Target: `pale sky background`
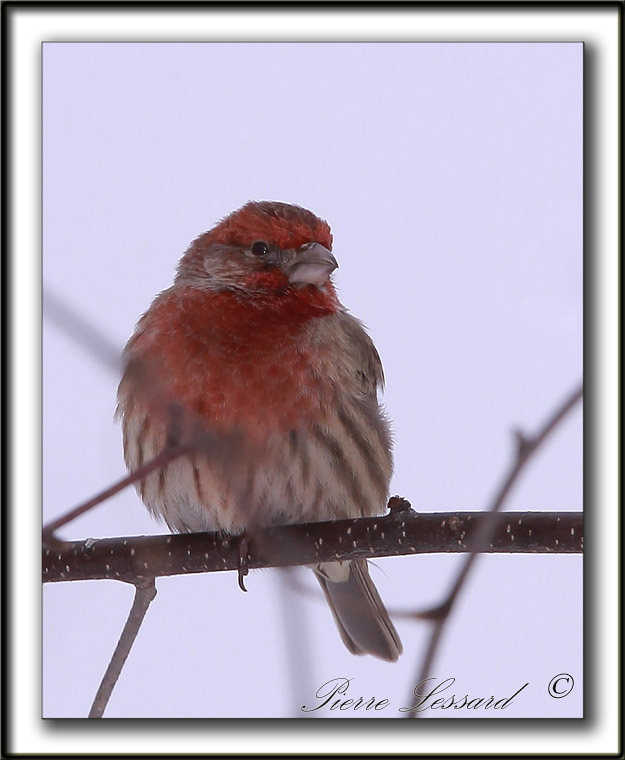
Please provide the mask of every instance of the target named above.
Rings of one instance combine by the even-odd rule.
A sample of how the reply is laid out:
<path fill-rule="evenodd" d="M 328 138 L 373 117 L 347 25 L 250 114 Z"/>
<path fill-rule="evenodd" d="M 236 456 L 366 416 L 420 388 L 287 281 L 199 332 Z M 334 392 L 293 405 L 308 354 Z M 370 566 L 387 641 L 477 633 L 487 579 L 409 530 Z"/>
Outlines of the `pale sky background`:
<path fill-rule="evenodd" d="M 191 240 L 248 199 L 286 201 L 307 207 L 330 222 L 338 264 L 335 280 L 343 304 L 366 323 L 381 355 L 387 379 L 385 400 L 395 433 L 395 475 L 390 489 L 408 498 L 419 512 L 484 509 L 513 455 L 512 428 L 535 429 L 582 377 L 582 45 L 578 43 L 167 44 L 45 43 L 43 50 L 43 281 L 46 288 L 101 329 L 120 350 L 155 294 L 170 285 L 179 258 Z M 158 579 L 158 592 L 107 709 L 107 717 L 302 717 L 301 704 L 315 705 L 314 692 L 331 677 L 353 678 L 349 695 L 390 699 L 380 717 L 399 717 L 396 707 L 406 706 L 426 638 L 426 625 L 397 620 L 405 651 L 396 665 L 350 655 L 343 647 L 319 590 L 317 601 L 285 593 L 278 572 L 253 571 L 242 594 L 232 573 Z M 444 638 L 432 676 L 456 679 L 455 694 L 504 697 L 531 683 L 502 717 L 580 717 L 582 713 L 582 556 L 482 556 Z M 87 498 L 124 474 L 119 426 L 112 421 L 118 377 L 44 319 L 43 368 L 43 506 L 45 522 Z M 132 587 L 111 581 L 48 584 L 43 591 L 43 716 L 85 717 L 132 603 Z M 582 413 L 578 407 L 530 465 L 507 505 L 508 510 L 582 510 Z M 462 560 L 458 554 L 376 560 L 372 574 L 388 608 L 415 609 L 438 603 Z M 166 532 L 148 514 L 131 488 L 60 531 L 66 539 Z M 284 608 L 295 614 L 306 635 L 295 686 L 289 663 Z M 573 674 L 576 689 L 565 699 L 551 699 L 546 684 L 561 671 Z M 444 717 L 492 717 L 486 713 L 444 712 Z M 312 573 L 297 570 L 317 593 Z M 318 717 L 347 717 L 324 711 Z"/>

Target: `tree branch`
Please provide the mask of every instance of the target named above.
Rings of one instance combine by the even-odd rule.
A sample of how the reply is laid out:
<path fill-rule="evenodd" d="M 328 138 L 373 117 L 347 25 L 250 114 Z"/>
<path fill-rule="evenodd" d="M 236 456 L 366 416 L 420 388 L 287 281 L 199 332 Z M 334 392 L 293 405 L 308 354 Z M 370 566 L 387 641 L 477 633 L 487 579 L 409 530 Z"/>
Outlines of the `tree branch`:
<path fill-rule="evenodd" d="M 441 605 L 422 616 L 432 619 L 432 628 L 430 637 L 415 684 L 414 694 L 420 684 L 428 678 L 441 640 L 445 625 L 448 621 L 458 596 L 465 586 L 469 574 L 479 554 L 485 551 L 497 532 L 502 518 L 510 518 L 512 513 L 500 514 L 507 498 L 529 460 L 558 425 L 583 397 L 583 386 L 581 385 L 568 395 L 549 417 L 534 436 L 527 436 L 520 430 L 515 431 L 517 446 L 516 456 L 495 495 L 479 527 L 470 540 L 470 553 L 463 564 L 446 598 Z M 406 718 L 418 718 L 421 714 L 417 711 L 408 711 Z M 581 512 L 580 514 L 580 534 L 581 532 Z M 580 543 L 580 550 L 584 544 Z M 570 530 L 575 530 L 573 525 Z"/>
<path fill-rule="evenodd" d="M 58 541 L 53 535 L 56 530 L 97 506 L 128 486 L 140 480 L 153 471 L 167 464 L 191 450 L 191 446 L 176 445 L 166 448 L 157 456 L 149 461 L 101 492 L 47 524 L 43 528 L 43 541 L 51 544 Z"/>
<path fill-rule="evenodd" d="M 132 607 L 116 648 L 102 680 L 88 716 L 90 718 L 102 718 L 105 709 L 138 633 L 149 606 L 157 594 L 154 578 L 150 578 L 141 583 L 137 583 L 135 587 L 135 595 Z"/>
<path fill-rule="evenodd" d="M 442 513 L 415 513 L 404 499 L 390 499 L 391 513 L 384 517 L 275 527 L 256 531 L 251 537 L 248 553 L 248 567 L 257 568 L 309 565 L 328 561 L 441 552 L 453 553 L 470 551 L 472 537 L 490 516 L 480 512 Z M 239 569 L 238 538 L 206 533 L 190 534 L 93 539 L 71 542 L 57 541 L 43 546 L 43 582 L 57 582 L 79 580 L 112 579 L 133 583 L 142 578 Z M 483 551 L 495 553 L 579 553 L 583 550 L 582 513 L 515 512 L 497 516 L 495 532 Z"/>

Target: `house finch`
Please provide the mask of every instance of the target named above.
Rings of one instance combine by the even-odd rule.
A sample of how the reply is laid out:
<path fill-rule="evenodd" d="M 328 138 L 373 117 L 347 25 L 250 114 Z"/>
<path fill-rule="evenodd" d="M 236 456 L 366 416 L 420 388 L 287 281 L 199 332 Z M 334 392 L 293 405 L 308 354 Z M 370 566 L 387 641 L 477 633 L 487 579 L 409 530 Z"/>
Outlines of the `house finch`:
<path fill-rule="evenodd" d="M 156 296 L 125 348 L 125 371 L 118 390 L 118 411 L 122 418 L 125 462 L 131 471 L 158 455 L 169 442 L 210 441 L 217 445 L 197 446 L 188 453 L 142 479 L 136 487 L 149 511 L 175 531 L 221 531 L 235 535 L 259 526 L 333 520 L 380 515 L 385 509 L 392 468 L 390 427 L 377 399 L 377 389 L 383 385 L 383 367 L 374 345 L 361 324 L 340 303 L 329 276 L 338 265 L 331 251 L 333 238 L 327 223 L 301 207 L 275 202 L 250 202 L 195 240 L 180 260 L 173 286 Z M 317 564 L 314 570 L 324 592 L 345 645 L 352 652 L 395 661 L 402 651 L 401 642 L 368 572 L 366 560 Z"/>

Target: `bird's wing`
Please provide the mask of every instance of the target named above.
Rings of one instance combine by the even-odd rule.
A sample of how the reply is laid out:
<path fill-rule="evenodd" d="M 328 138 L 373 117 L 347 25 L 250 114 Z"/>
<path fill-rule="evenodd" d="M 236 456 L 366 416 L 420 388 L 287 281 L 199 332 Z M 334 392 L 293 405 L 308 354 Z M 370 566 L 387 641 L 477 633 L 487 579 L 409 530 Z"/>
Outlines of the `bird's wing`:
<path fill-rule="evenodd" d="M 346 339 L 347 349 L 351 363 L 355 368 L 358 384 L 365 395 L 377 399 L 377 389 L 384 389 L 384 374 L 381 360 L 373 342 L 367 333 L 362 323 L 356 318 L 346 312 L 342 311 L 337 314 L 337 320 Z"/>

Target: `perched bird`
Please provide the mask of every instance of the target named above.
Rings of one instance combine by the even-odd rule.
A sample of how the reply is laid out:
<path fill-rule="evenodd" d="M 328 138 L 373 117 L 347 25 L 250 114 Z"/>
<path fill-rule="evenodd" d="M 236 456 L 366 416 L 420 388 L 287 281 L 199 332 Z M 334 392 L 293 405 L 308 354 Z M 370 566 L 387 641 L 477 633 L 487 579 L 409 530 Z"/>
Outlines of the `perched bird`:
<path fill-rule="evenodd" d="M 193 241 L 179 263 L 173 285 L 158 295 L 140 320 L 124 351 L 125 369 L 118 391 L 118 412 L 122 419 L 124 459 L 131 472 L 157 455 L 172 441 L 213 440 L 218 446 L 198 447 L 142 479 L 136 487 L 149 511 L 176 532 L 219 531 L 235 535 L 261 526 L 333 520 L 379 515 L 385 511 L 392 468 L 391 438 L 388 421 L 378 402 L 377 391 L 383 384 L 383 370 L 376 348 L 360 322 L 342 307 L 329 276 L 338 265 L 332 251 L 332 236 L 328 224 L 304 208 L 277 202 L 249 202 Z M 366 560 L 317 564 L 314 571 L 322 587 L 345 645 L 354 654 L 369 654 L 394 662 L 402 651 L 401 641 L 370 577 Z"/>

